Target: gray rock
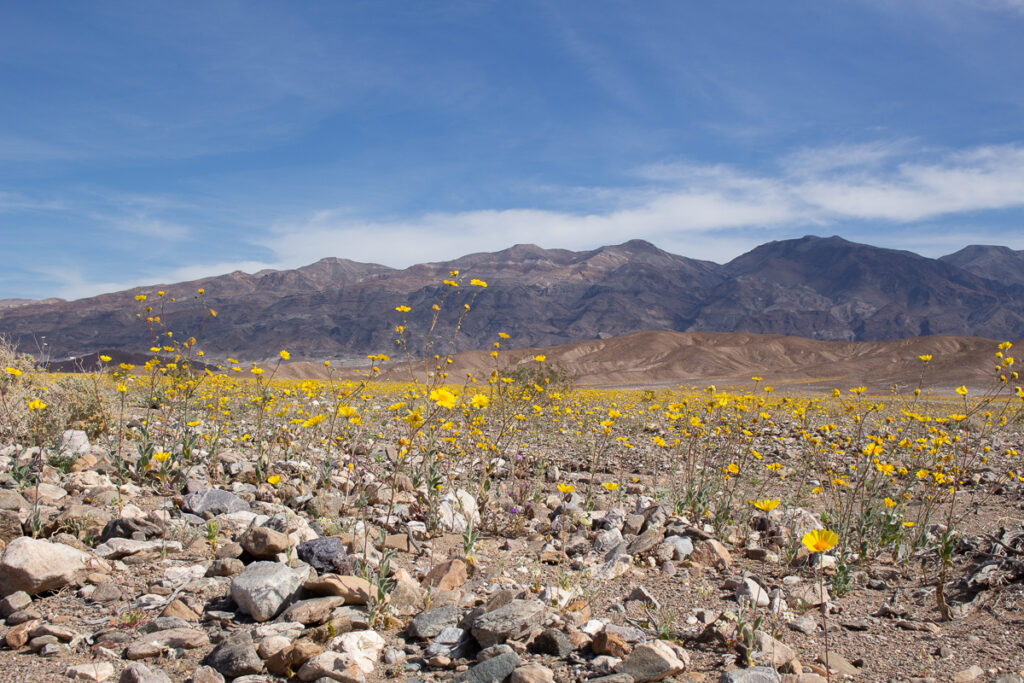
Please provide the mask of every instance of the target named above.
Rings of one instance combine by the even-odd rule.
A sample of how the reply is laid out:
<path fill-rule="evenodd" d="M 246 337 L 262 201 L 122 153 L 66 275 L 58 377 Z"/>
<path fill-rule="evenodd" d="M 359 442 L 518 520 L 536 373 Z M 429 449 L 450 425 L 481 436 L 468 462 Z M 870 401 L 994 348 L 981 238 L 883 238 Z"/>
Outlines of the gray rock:
<path fill-rule="evenodd" d="M 474 620 L 471 629 L 472 636 L 485 648 L 525 634 L 540 622 L 545 611 L 544 605 L 536 600 L 521 600 L 517 599 L 490 612 L 481 615 Z"/>
<path fill-rule="evenodd" d="M 620 531 L 616 528 L 611 528 L 598 533 L 593 543 L 593 547 L 596 552 L 604 554 L 623 543 L 624 540 Z"/>
<path fill-rule="evenodd" d="M 263 668 L 263 663 L 256 651 L 251 635 L 248 631 L 236 631 L 220 642 L 205 658 L 204 663 L 227 677 L 234 677 L 259 673 Z"/>
<path fill-rule="evenodd" d="M 59 452 L 63 455 L 77 455 L 83 453 L 89 449 L 90 445 L 88 437 L 85 431 L 79 430 L 67 430 L 62 433 L 58 448 Z"/>
<path fill-rule="evenodd" d="M 615 667 L 616 673 L 623 673 L 631 675 L 637 683 L 644 683 L 650 681 L 658 681 L 681 672 L 685 670 L 687 662 L 681 659 L 670 645 L 664 641 L 656 640 L 636 646 L 626 659 Z"/>
<path fill-rule="evenodd" d="M 230 590 L 231 596 L 241 610 L 259 622 L 267 621 L 279 614 L 296 595 L 309 575 L 309 568 L 305 567 L 293 569 L 281 563 L 261 561 L 252 563 L 243 572 L 232 579 Z"/>
<path fill-rule="evenodd" d="M 30 596 L 25 591 L 18 591 L 0 600 L 0 616 L 7 618 L 12 614 L 21 610 L 25 609 L 30 606 L 32 601 Z"/>
<path fill-rule="evenodd" d="M 447 628 L 456 626 L 460 620 L 461 612 L 457 606 L 451 605 L 427 610 L 422 612 L 412 619 L 408 628 L 409 634 L 417 638 L 424 639 L 432 638 Z"/>
<path fill-rule="evenodd" d="M 752 605 L 759 607 L 767 607 L 770 603 L 770 599 L 767 593 L 754 579 L 749 578 L 745 578 L 741 581 L 737 591 L 737 601 L 742 604 L 746 603 Z"/>
<path fill-rule="evenodd" d="M 559 658 L 564 658 L 575 649 L 570 641 L 569 637 L 563 632 L 553 628 L 548 628 L 536 636 L 530 645 L 530 650 L 535 653 L 552 655 Z"/>
<path fill-rule="evenodd" d="M 100 542 L 104 543 L 113 538 L 133 538 L 141 540 L 146 540 L 163 536 L 165 532 L 165 527 L 161 521 L 140 517 L 114 519 L 106 523 L 100 537 Z"/>
<path fill-rule="evenodd" d="M 493 683 L 502 681 L 513 672 L 519 663 L 519 657 L 513 652 L 506 652 L 478 663 L 466 671 L 460 674 L 453 679 L 456 683 Z"/>
<path fill-rule="evenodd" d="M 172 679 L 161 669 L 152 670 L 148 667 L 140 662 L 132 662 L 123 670 L 119 678 L 119 683 L 172 683 Z"/>
<path fill-rule="evenodd" d="M 185 511 L 202 517 L 207 514 L 211 516 L 236 512 L 250 511 L 249 503 L 231 492 L 220 489 L 208 488 L 185 496 L 182 508 Z"/>
<path fill-rule="evenodd" d="M 221 674 L 211 667 L 203 665 L 197 668 L 190 679 L 190 683 L 224 683 L 225 679 Z"/>
<path fill-rule="evenodd" d="M 781 683 L 782 679 L 780 675 L 773 669 L 763 666 L 756 666 L 745 669 L 728 671 L 722 672 L 719 678 L 719 683 Z"/>
<path fill-rule="evenodd" d="M 350 575 L 352 571 L 352 565 L 342 540 L 337 537 L 323 537 L 302 542 L 295 548 L 299 558 L 311 566 L 319 573 L 336 573 L 342 575 Z"/>
<path fill-rule="evenodd" d="M 672 559 L 675 561 L 681 561 L 686 559 L 693 551 L 694 547 L 691 539 L 687 536 L 672 535 L 667 537 L 665 541 L 673 546 L 674 553 Z"/>
<path fill-rule="evenodd" d="M 652 527 L 643 532 L 628 545 L 626 552 L 631 555 L 635 555 L 645 553 L 651 550 L 664 540 L 664 529 L 660 527 Z"/>
<path fill-rule="evenodd" d="M 425 651 L 426 658 L 442 655 L 453 659 L 457 659 L 465 655 L 472 640 L 471 634 L 464 629 L 456 627 L 444 628 L 432 641 Z"/>

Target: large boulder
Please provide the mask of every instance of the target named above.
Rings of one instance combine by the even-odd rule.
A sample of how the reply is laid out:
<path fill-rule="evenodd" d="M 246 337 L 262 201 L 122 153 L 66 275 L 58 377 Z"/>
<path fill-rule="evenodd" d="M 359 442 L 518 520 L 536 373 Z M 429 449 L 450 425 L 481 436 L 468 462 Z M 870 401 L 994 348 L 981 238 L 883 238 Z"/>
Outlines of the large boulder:
<path fill-rule="evenodd" d="M 90 554 L 67 545 L 26 537 L 19 537 L 10 542 L 0 557 L 0 594 L 5 596 L 20 590 L 32 595 L 61 588 L 73 582 L 79 574 L 89 570 L 106 569 L 107 565 Z"/>
<path fill-rule="evenodd" d="M 293 599 L 309 576 L 309 568 L 305 567 L 293 569 L 282 563 L 259 561 L 251 564 L 241 573 L 233 578 L 230 589 L 231 596 L 242 611 L 250 615 L 257 622 L 267 621 L 278 615 Z"/>

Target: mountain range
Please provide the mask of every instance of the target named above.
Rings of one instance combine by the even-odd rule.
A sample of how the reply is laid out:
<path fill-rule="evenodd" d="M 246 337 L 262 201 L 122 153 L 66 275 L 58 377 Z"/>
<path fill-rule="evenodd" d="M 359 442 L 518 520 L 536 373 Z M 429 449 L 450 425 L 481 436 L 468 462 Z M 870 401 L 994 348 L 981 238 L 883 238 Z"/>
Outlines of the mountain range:
<path fill-rule="evenodd" d="M 377 352 L 394 353 L 394 327 L 402 321 L 396 306 L 409 305 L 406 324 L 411 349 L 421 349 L 434 305 L 448 292 L 434 336 L 436 344 L 445 345 L 470 294 L 478 293 L 459 330 L 457 350 L 488 348 L 501 331 L 511 336 L 506 346 L 535 347 L 614 337 L 644 330 L 687 332 L 751 332 L 837 341 L 875 341 L 934 335 L 963 335 L 1001 339 L 1024 338 L 1024 252 L 996 246 L 971 246 L 938 259 L 832 238 L 810 237 L 765 243 L 723 265 L 668 253 L 641 239 L 581 252 L 519 244 L 499 252 L 471 254 L 448 262 L 420 264 L 402 270 L 330 257 L 297 269 L 234 273 L 187 282 L 156 285 L 72 301 L 0 300 L 0 332 L 22 350 L 56 360 L 105 351 L 142 352 L 152 344 L 150 330 L 136 315 L 145 304 L 164 303 L 163 322 L 177 336 L 195 334 L 211 359 L 264 360 L 287 348 L 295 359 L 350 359 Z M 441 283 L 455 269 L 466 279 L 457 290 Z M 468 278 L 486 280 L 487 289 L 469 287 Z M 217 317 L 199 325 L 207 308 L 216 309 Z M 134 299 L 139 293 L 149 296 L 143 304 Z M 195 292 L 205 289 L 201 302 Z"/>

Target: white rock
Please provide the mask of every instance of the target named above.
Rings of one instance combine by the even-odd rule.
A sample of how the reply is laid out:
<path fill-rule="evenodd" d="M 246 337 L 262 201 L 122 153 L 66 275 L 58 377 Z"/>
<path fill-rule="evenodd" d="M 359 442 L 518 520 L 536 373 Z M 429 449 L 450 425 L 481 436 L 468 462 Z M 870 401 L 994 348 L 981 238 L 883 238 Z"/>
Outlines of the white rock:
<path fill-rule="evenodd" d="M 104 562 L 87 553 L 66 545 L 22 536 L 15 539 L 9 544 L 0 557 L 0 594 L 6 595 L 21 590 L 31 595 L 60 588 L 74 581 L 78 573 L 89 570 L 110 568 Z"/>
<path fill-rule="evenodd" d="M 309 566 L 293 569 L 282 563 L 261 561 L 250 564 L 244 571 L 233 578 L 230 589 L 231 595 L 242 611 L 249 614 L 258 622 L 268 621 L 278 614 L 293 599 L 309 576 L 310 570 Z"/>
<path fill-rule="evenodd" d="M 331 641 L 332 647 L 352 656 L 354 661 L 364 673 L 372 673 L 376 663 L 380 660 L 381 654 L 386 645 L 385 639 L 373 630 L 361 630 L 347 633 L 340 636 Z"/>
<path fill-rule="evenodd" d="M 767 607 L 770 603 L 770 599 L 766 591 L 753 579 L 749 578 L 744 578 L 737 591 L 737 598 L 738 602 L 751 604 L 760 607 Z"/>
<path fill-rule="evenodd" d="M 63 432 L 58 448 L 61 454 L 70 455 L 75 455 L 87 452 L 90 446 L 88 437 L 85 431 L 79 430 L 68 430 Z"/>
<path fill-rule="evenodd" d="M 113 664 L 109 662 L 94 662 L 92 663 L 82 664 L 68 667 L 64 674 L 68 677 L 74 679 L 101 682 L 110 678 L 115 674 Z"/>
<path fill-rule="evenodd" d="M 459 489 L 455 492 L 446 493 L 441 499 L 439 505 L 440 524 L 443 529 L 448 532 L 460 533 L 465 531 L 470 523 L 475 527 L 479 524 L 480 518 L 476 501 L 474 497 L 463 489 Z"/>

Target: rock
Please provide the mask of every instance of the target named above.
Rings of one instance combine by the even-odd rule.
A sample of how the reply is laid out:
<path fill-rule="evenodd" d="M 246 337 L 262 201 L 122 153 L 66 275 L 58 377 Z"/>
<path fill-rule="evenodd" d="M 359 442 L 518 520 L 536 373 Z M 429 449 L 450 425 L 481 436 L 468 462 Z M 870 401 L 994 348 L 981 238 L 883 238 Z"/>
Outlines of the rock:
<path fill-rule="evenodd" d="M 438 509 L 440 525 L 443 531 L 451 533 L 463 533 L 471 523 L 474 527 L 479 526 L 480 518 L 476 501 L 471 494 L 461 488 L 454 492 L 448 492 L 440 499 Z"/>
<path fill-rule="evenodd" d="M 209 638 L 205 632 L 199 630 L 184 628 L 176 628 L 149 633 L 131 643 L 126 650 L 124 655 L 124 659 L 135 660 L 158 656 L 168 648 L 195 649 L 207 646 L 210 642 Z"/>
<path fill-rule="evenodd" d="M 545 609 L 543 604 L 535 600 L 521 600 L 517 599 L 490 612 L 482 614 L 474 620 L 470 630 L 473 636 L 481 646 L 485 648 L 524 635 L 541 622 Z"/>
<path fill-rule="evenodd" d="M 503 681 L 515 670 L 519 663 L 519 657 L 513 652 L 505 652 L 480 662 L 452 679 L 456 683 L 492 683 L 498 681 Z"/>
<path fill-rule="evenodd" d="M 860 670 L 839 654 L 835 652 L 829 652 L 827 662 L 824 654 L 820 654 L 817 658 L 818 662 L 826 665 L 828 669 L 843 675 L 855 676 L 859 674 Z"/>
<path fill-rule="evenodd" d="M 28 608 L 32 602 L 31 598 L 25 591 L 17 591 L 0 600 L 0 617 L 6 618 L 18 611 Z"/>
<path fill-rule="evenodd" d="M 161 617 L 175 617 L 187 622 L 197 620 L 199 615 L 179 599 L 174 599 L 165 607 L 161 613 Z"/>
<path fill-rule="evenodd" d="M 272 635 L 264 638 L 260 641 L 256 649 L 260 658 L 266 660 L 289 647 L 292 641 L 287 637 L 282 635 Z"/>
<path fill-rule="evenodd" d="M 622 658 L 629 653 L 629 646 L 627 642 L 613 633 L 606 631 L 602 631 L 594 636 L 591 643 L 591 648 L 594 653 L 598 655 L 605 655 L 618 658 Z"/>
<path fill-rule="evenodd" d="M 79 430 L 67 430 L 62 433 L 59 443 L 58 450 L 61 455 L 79 455 L 89 450 L 90 446 L 89 440 L 85 431 Z"/>
<path fill-rule="evenodd" d="M 971 667 L 961 670 L 953 675 L 952 680 L 955 683 L 966 683 L 974 680 L 984 675 L 984 670 L 977 665 L 972 665 Z"/>
<path fill-rule="evenodd" d="M 727 549 L 718 541 L 714 539 L 707 539 L 699 543 L 694 549 L 689 558 L 693 564 L 710 567 L 728 567 L 731 561 L 731 556 Z"/>
<path fill-rule="evenodd" d="M 664 540 L 664 529 L 660 527 L 652 527 L 641 534 L 628 544 L 626 553 L 632 555 L 636 555 L 645 553 L 653 549 Z"/>
<path fill-rule="evenodd" d="M 25 645 L 28 641 L 30 631 L 34 629 L 40 623 L 36 618 L 19 624 L 8 630 L 5 636 L 5 641 L 8 648 L 15 651 Z"/>
<path fill-rule="evenodd" d="M 182 548 L 181 543 L 176 541 L 142 540 L 123 538 L 113 538 L 95 548 L 94 553 L 98 556 L 108 560 L 121 559 L 125 557 L 142 553 L 160 554 L 175 553 L 181 552 Z"/>
<path fill-rule="evenodd" d="M 828 603 L 831 599 L 827 588 L 816 583 L 801 583 L 788 589 L 789 597 L 789 601 L 796 607 L 800 609 L 804 609 L 821 606 L 822 602 Z"/>
<path fill-rule="evenodd" d="M 338 537 L 323 537 L 302 542 L 295 548 L 299 558 L 311 566 L 319 573 L 335 573 L 345 575 L 352 575 L 353 568 L 342 539 Z"/>
<path fill-rule="evenodd" d="M 163 536 L 165 532 L 165 526 L 161 520 L 142 517 L 122 517 L 108 522 L 104 527 L 99 538 L 102 544 L 113 538 L 132 538 L 140 540 L 145 540 Z"/>
<path fill-rule="evenodd" d="M 206 577 L 227 577 L 234 576 L 244 571 L 245 567 L 244 563 L 240 560 L 235 558 L 221 558 L 213 561 L 205 573 Z"/>
<path fill-rule="evenodd" d="M 428 658 L 441 655 L 456 659 L 465 655 L 473 638 L 464 628 L 450 627 L 444 629 L 435 636 L 423 655 Z"/>
<path fill-rule="evenodd" d="M 530 663 L 515 669 L 512 673 L 509 680 L 510 683 L 553 683 L 554 679 L 554 674 L 552 670 L 538 663 Z"/>
<path fill-rule="evenodd" d="M 553 628 L 547 628 L 537 635 L 530 644 L 530 651 L 534 653 L 551 655 L 560 658 L 566 657 L 574 648 L 568 636 L 563 632 Z"/>
<path fill-rule="evenodd" d="M 644 683 L 648 681 L 658 681 L 684 671 L 688 663 L 680 658 L 672 647 L 666 641 L 657 640 L 639 645 L 633 649 L 628 658 L 615 667 L 616 673 L 623 673 L 631 675 L 637 683 Z"/>
<path fill-rule="evenodd" d="M 86 598 L 91 602 L 102 603 L 113 602 L 122 599 L 123 595 L 121 590 L 117 583 L 109 581 L 105 581 L 95 585 Z"/>
<path fill-rule="evenodd" d="M 650 593 L 648 589 L 642 586 L 638 586 L 633 589 L 627 598 L 627 601 L 637 602 L 645 604 L 656 610 L 660 608 L 660 604 L 656 598 Z"/>
<path fill-rule="evenodd" d="M 806 635 L 810 635 L 817 631 L 818 626 L 818 622 L 813 618 L 809 616 L 801 616 L 788 623 L 790 629 L 797 631 Z"/>
<path fill-rule="evenodd" d="M 351 655 L 337 652 L 323 652 L 311 658 L 302 665 L 298 672 L 299 679 L 303 681 L 314 681 L 324 679 L 340 681 L 347 683 L 363 683 L 366 677 Z"/>
<path fill-rule="evenodd" d="M 364 673 L 372 673 L 386 644 L 385 639 L 373 630 L 360 630 L 344 634 L 335 639 L 331 643 L 342 652 L 351 656 L 353 660 Z"/>
<path fill-rule="evenodd" d="M 309 660 L 323 653 L 323 649 L 317 644 L 307 640 L 302 640 L 292 644 L 270 656 L 266 662 L 267 670 L 279 676 L 284 676 L 291 670 L 298 670 Z"/>
<path fill-rule="evenodd" d="M 109 662 L 93 662 L 91 663 L 70 666 L 65 671 L 65 676 L 72 679 L 81 680 L 102 682 L 112 677 L 115 673 L 113 665 Z M 124 677 L 120 678 L 123 682 Z"/>
<path fill-rule="evenodd" d="M 304 585 L 305 590 L 318 594 L 343 598 L 345 604 L 353 604 L 360 605 L 367 604 L 372 588 L 369 582 L 361 577 L 353 576 L 340 576 L 336 574 L 325 574 L 308 580 Z"/>
<path fill-rule="evenodd" d="M 741 670 L 723 671 L 718 679 L 719 683 L 782 683 L 782 677 L 774 670 L 768 667 L 760 666 L 756 666 Z"/>
<path fill-rule="evenodd" d="M 224 683 L 225 681 L 224 677 L 218 672 L 211 667 L 207 666 L 199 666 L 193 674 L 190 680 L 190 683 Z"/>
<path fill-rule="evenodd" d="M 761 607 L 768 607 L 770 603 L 770 598 L 766 591 L 752 578 L 744 578 L 740 583 L 737 593 L 737 601 L 741 604 L 746 604 Z"/>
<path fill-rule="evenodd" d="M 666 537 L 664 543 L 672 545 L 673 551 L 673 555 L 671 559 L 675 561 L 681 561 L 686 559 L 692 554 L 694 547 L 691 539 L 687 536 L 672 535 Z"/>
<path fill-rule="evenodd" d="M 437 591 L 444 591 L 453 590 L 462 586 L 467 581 L 467 566 L 462 560 L 453 559 L 434 566 L 423 580 L 423 585 L 430 587 Z"/>
<path fill-rule="evenodd" d="M 0 557 L 0 593 L 7 595 L 21 590 L 30 595 L 35 595 L 45 591 L 58 589 L 73 582 L 79 574 L 106 566 L 89 554 L 63 544 L 25 537 L 20 537 L 10 542 Z"/>
<path fill-rule="evenodd" d="M 275 557 L 286 550 L 290 544 L 287 534 L 265 527 L 249 527 L 242 535 L 239 541 L 245 551 L 255 558 L 266 559 Z"/>
<path fill-rule="evenodd" d="M 755 661 L 768 665 L 775 669 L 779 669 L 795 659 L 797 655 L 793 649 L 779 641 L 769 634 L 757 629 L 755 633 Z"/>
<path fill-rule="evenodd" d="M 161 669 L 152 670 L 145 665 L 139 662 L 131 662 L 122 672 L 119 679 L 119 683 L 172 683 L 172 679 Z"/>
<path fill-rule="evenodd" d="M 399 579 L 389 595 L 389 601 L 394 611 L 397 616 L 410 616 L 418 613 L 423 609 L 426 591 L 414 582 Z"/>
<path fill-rule="evenodd" d="M 263 668 L 263 663 L 256 651 L 252 638 L 249 631 L 236 631 L 225 638 L 207 655 L 203 662 L 225 676 L 231 678 L 244 675 L 259 673 Z"/>
<path fill-rule="evenodd" d="M 307 626 L 320 624 L 326 622 L 334 609 L 346 603 L 345 597 L 329 596 L 298 601 L 292 604 L 282 613 L 281 618 L 286 621 L 300 623 Z"/>
<path fill-rule="evenodd" d="M 246 512 L 250 510 L 249 503 L 231 492 L 220 489 L 208 488 L 190 494 L 184 497 L 182 509 L 186 512 L 203 517 L 209 517 L 238 512 Z"/>
<path fill-rule="evenodd" d="M 408 627 L 408 632 L 411 636 L 421 639 L 429 639 L 435 637 L 443 630 L 457 625 L 461 617 L 461 610 L 456 606 L 444 606 L 423 611 L 413 618 Z"/>
<path fill-rule="evenodd" d="M 251 564 L 240 574 L 232 579 L 230 590 L 231 597 L 238 604 L 240 609 L 259 622 L 267 621 L 280 613 L 299 591 L 309 575 L 309 568 L 305 567 L 293 569 L 281 563 L 259 561 Z"/>

